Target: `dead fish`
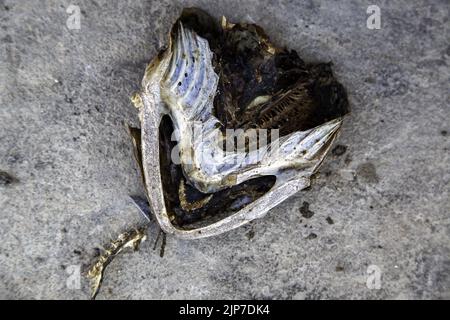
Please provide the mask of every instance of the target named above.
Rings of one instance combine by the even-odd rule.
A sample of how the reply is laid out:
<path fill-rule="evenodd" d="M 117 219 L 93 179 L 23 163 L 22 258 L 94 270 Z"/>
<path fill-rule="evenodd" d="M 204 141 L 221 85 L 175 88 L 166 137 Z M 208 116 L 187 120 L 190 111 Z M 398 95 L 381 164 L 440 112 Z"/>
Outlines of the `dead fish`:
<path fill-rule="evenodd" d="M 159 224 L 163 233 L 161 257 L 164 253 L 165 233 L 181 238 L 192 239 L 213 236 L 231 230 L 263 216 L 271 209 L 292 195 L 310 185 L 310 178 L 319 168 L 340 131 L 343 119 L 349 108 L 346 91 L 333 75 L 330 63 L 308 65 L 292 50 L 277 47 L 269 39 L 262 28 L 254 24 L 232 23 L 223 18 L 220 23 L 199 8 L 185 8 L 169 34 L 168 47 L 157 55 L 146 68 L 140 91 L 132 96 L 132 102 L 138 108 L 141 128 L 128 127 L 149 202 L 139 197 L 131 197 L 135 204 L 149 222 L 151 211 Z M 144 227 L 121 234 L 100 257 L 88 272 L 93 288 L 93 299 L 97 295 L 106 267 L 123 248 L 130 247 L 136 250 L 148 231 Z"/>
<path fill-rule="evenodd" d="M 201 9 L 186 8 L 171 30 L 167 49 L 160 52 L 147 67 L 140 91 L 132 99 L 139 112 L 141 127 L 139 154 L 150 206 L 163 231 L 181 238 L 192 239 L 213 236 L 233 229 L 265 215 L 269 210 L 297 192 L 309 186 L 311 175 L 317 171 L 337 136 L 348 108 L 347 96 L 344 88 L 334 77 L 329 63 L 308 66 L 294 51 L 276 47 L 259 26 L 252 24 L 231 24 L 223 17 L 221 25 Z M 236 140 L 236 136 L 255 140 L 237 148 L 233 144 L 231 153 L 224 146 Z M 261 138 L 265 130 L 269 130 L 270 141 Z"/>

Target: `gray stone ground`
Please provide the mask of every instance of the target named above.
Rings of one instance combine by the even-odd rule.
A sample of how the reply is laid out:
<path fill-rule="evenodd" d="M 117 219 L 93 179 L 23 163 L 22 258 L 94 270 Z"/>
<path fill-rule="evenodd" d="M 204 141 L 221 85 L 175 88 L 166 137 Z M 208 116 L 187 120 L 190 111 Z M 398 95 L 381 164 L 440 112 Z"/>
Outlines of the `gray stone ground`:
<path fill-rule="evenodd" d="M 348 90 L 352 108 L 337 144 L 348 147 L 343 155 L 330 155 L 310 190 L 301 192 L 271 211 L 265 218 L 221 236 L 192 242 L 168 238 L 164 258 L 152 249 L 157 228 L 153 222 L 147 240 L 138 253 L 124 253 L 110 265 L 99 299 L 249 298 L 298 299 L 369 299 L 450 298 L 449 150 L 450 146 L 449 72 L 449 2 L 445 0 L 425 2 L 419 1 L 209 1 L 73 1 L 82 9 L 81 30 L 68 30 L 66 9 L 72 1 L 22 1 L 2 0 L 0 4 L 0 172 L 0 299 L 87 299 L 90 287 L 82 277 L 80 289 L 76 289 L 76 269 L 84 270 L 94 259 L 99 247 L 121 232 L 145 222 L 127 196 L 143 192 L 124 123 L 138 124 L 136 113 L 128 98 L 137 89 L 146 64 L 164 43 L 170 26 L 183 7 L 197 5 L 217 16 L 225 15 L 233 21 L 253 21 L 263 26 L 275 42 L 295 49 L 308 61 L 334 61 L 337 76 Z M 366 9 L 371 3 L 381 7 L 382 30 L 366 29 Z M 381 269 L 381 289 L 369 289 L 366 284 L 370 264 Z M 302 216 L 308 209 L 315 214 L 307 219 Z"/>

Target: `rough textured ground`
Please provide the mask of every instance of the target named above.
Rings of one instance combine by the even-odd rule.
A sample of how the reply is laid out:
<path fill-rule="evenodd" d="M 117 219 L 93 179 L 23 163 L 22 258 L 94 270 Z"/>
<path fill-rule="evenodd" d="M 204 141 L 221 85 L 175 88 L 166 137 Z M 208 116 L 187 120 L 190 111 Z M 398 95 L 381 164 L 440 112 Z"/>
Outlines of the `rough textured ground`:
<path fill-rule="evenodd" d="M 261 25 L 276 42 L 294 48 L 308 61 L 334 61 L 337 78 L 347 87 L 352 107 L 338 142 L 341 146 L 325 162 L 311 189 L 301 192 L 273 210 L 263 219 L 218 237 L 190 242 L 168 237 L 164 258 L 152 249 L 157 229 L 153 222 L 141 252 L 124 254 L 111 264 L 98 299 L 117 298 L 271 298 L 278 299 L 377 298 L 450 298 L 450 199 L 449 14 L 449 2 L 444 0 L 427 4 L 423 1 L 281 1 L 276 4 L 272 1 L 76 1 L 82 11 L 81 30 L 68 30 L 66 25 L 68 1 L 23 1 L 1 0 L 0 8 L 0 298 L 87 299 L 90 289 L 83 277 L 77 290 L 76 269 L 84 270 L 92 262 L 100 247 L 120 232 L 145 222 L 127 196 L 143 192 L 124 122 L 137 124 L 137 115 L 128 98 L 137 89 L 146 64 L 164 43 L 171 24 L 184 6 L 198 5 L 217 16 L 225 15 L 233 21 L 253 21 Z M 381 9 L 381 30 L 366 29 L 368 4 L 377 4 Z M 368 265 L 376 265 L 381 271 L 381 288 L 377 290 L 366 287 Z"/>

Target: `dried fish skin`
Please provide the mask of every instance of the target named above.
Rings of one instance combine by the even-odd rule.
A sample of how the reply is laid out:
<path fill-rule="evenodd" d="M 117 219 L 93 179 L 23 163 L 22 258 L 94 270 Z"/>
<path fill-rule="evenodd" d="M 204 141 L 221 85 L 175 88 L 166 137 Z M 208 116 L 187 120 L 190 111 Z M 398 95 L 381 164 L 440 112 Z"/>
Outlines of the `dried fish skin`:
<path fill-rule="evenodd" d="M 134 99 L 140 111 L 142 164 L 150 206 L 163 230 L 182 238 L 192 239 L 215 235 L 237 227 L 261 216 L 294 193 L 308 186 L 310 177 L 319 167 L 339 132 L 343 117 L 348 110 L 348 104 L 344 88 L 334 79 L 329 65 L 307 66 L 296 53 L 275 47 L 259 26 L 224 22 L 221 26 L 205 13 L 194 9 L 184 11 L 171 31 L 169 46 L 152 61 L 146 71 L 139 96 Z M 227 129 L 241 129 L 245 133 L 255 129 L 278 129 L 281 137 L 267 144 L 264 150 L 225 152 L 216 141 L 227 141 Z M 196 138 L 191 129 L 196 123 L 200 124 L 201 139 Z M 180 163 L 175 163 L 171 157 L 175 146 L 179 151 Z M 170 141 L 173 133 L 176 141 Z"/>

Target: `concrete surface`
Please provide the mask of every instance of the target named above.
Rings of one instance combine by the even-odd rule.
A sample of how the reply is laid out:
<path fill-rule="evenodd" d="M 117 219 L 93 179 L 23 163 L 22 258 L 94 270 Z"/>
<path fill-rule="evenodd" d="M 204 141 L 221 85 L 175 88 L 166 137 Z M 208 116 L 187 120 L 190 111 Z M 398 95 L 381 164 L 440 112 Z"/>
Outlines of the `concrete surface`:
<path fill-rule="evenodd" d="M 445 0 L 426 3 L 422 1 L 215 1 L 72 1 L 81 7 L 81 30 L 69 30 L 66 26 L 68 1 L 24 1 L 2 0 L 0 4 L 0 223 L 0 299 L 87 299 L 90 287 L 82 277 L 78 287 L 77 270 L 84 271 L 104 244 L 120 232 L 145 222 L 127 195 L 144 194 L 123 122 L 137 124 L 137 115 L 128 98 L 137 89 L 146 64 L 164 43 L 170 26 L 183 7 L 197 5 L 218 16 L 225 15 L 233 21 L 253 21 L 263 26 L 275 42 L 296 49 L 308 61 L 334 61 L 337 76 L 348 90 L 352 108 L 338 142 L 341 146 L 327 159 L 311 189 L 300 193 L 273 210 L 263 219 L 219 237 L 191 242 L 168 238 L 164 258 L 152 249 L 157 229 L 153 222 L 147 240 L 138 253 L 124 253 L 111 264 L 98 298 L 151 299 L 183 298 L 364 299 L 450 298 L 450 249 L 449 150 L 450 146 L 449 69 L 449 2 Z M 381 30 L 370 30 L 366 28 L 367 6 L 376 3 L 381 9 Z M 380 290 L 367 285 L 369 271 L 381 271 Z"/>

